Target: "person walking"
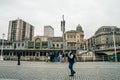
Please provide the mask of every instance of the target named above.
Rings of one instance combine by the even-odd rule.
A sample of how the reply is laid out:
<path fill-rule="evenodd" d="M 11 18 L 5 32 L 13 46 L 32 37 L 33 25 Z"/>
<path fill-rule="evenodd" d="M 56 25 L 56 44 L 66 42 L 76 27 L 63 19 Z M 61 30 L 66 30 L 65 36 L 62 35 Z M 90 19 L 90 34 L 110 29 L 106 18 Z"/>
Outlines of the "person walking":
<path fill-rule="evenodd" d="M 55 63 L 56 62 L 58 62 L 58 55 L 59 55 L 57 50 L 54 54 Z"/>
<path fill-rule="evenodd" d="M 17 55 L 18 57 L 18 64 L 16 65 L 20 65 L 21 54 L 20 50 Z"/>
<path fill-rule="evenodd" d="M 59 57 L 60 62 L 62 62 L 62 52 L 61 54 L 60 52 Z"/>
<path fill-rule="evenodd" d="M 75 59 L 76 57 L 74 53 L 70 51 L 68 54 L 68 57 L 69 67 L 71 74 L 68 76 L 74 76 L 75 72 L 76 73 L 73 69 L 73 66 L 75 62 Z"/>
<path fill-rule="evenodd" d="M 46 62 L 48 62 L 48 58 L 49 56 L 48 52 L 46 52 Z"/>

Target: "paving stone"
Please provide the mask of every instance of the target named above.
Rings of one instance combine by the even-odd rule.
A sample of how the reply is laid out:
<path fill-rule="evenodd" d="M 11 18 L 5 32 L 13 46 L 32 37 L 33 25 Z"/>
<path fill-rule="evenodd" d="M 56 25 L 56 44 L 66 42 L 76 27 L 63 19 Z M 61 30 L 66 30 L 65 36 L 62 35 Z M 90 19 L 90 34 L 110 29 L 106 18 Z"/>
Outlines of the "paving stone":
<path fill-rule="evenodd" d="M 70 72 L 68 68 L 68 63 L 53 63 L 47 62 L 49 63 L 43 62 L 32 62 L 22 61 L 20 66 L 18 66 L 16 61 L 0 61 L 0 80 L 120 80 L 119 77 L 120 79 L 120 63 L 118 62 L 79 62 L 75 63 L 74 68 L 76 72 L 76 73 L 74 77 L 69 77 L 69 74 Z"/>

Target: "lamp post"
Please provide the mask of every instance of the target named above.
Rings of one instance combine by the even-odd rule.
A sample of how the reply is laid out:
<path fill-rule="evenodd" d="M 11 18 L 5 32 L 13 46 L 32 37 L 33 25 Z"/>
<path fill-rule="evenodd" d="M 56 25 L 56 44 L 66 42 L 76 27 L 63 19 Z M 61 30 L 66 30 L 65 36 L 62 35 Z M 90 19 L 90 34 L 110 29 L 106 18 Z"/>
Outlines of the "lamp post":
<path fill-rule="evenodd" d="M 114 28 L 112 29 L 113 35 L 113 39 L 114 45 L 115 57 L 115 62 L 117 62 L 117 58 L 116 47 L 115 36 L 115 29 Z"/>
<path fill-rule="evenodd" d="M 3 51 L 4 39 L 5 34 L 3 32 L 2 36 L 3 35 L 2 41 L 2 45 L 1 50 L 0 60 L 3 61 Z"/>
<path fill-rule="evenodd" d="M 62 15 L 63 20 L 61 22 L 61 30 L 63 33 L 63 54 L 64 52 L 64 36 L 65 28 L 65 24 L 64 15 Z"/>

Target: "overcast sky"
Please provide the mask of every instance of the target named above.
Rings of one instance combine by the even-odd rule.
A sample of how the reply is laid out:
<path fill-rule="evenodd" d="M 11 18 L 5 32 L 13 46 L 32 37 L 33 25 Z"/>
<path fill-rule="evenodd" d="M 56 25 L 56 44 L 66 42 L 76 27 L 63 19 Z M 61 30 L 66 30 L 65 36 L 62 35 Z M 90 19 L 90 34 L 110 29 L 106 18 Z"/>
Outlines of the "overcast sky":
<path fill-rule="evenodd" d="M 60 26 L 60 22 L 62 19 L 62 15 L 64 14 L 66 22 L 66 31 L 71 30 L 75 30 L 77 25 L 79 24 L 81 25 L 84 32 L 85 38 L 86 39 L 87 39 L 94 35 L 95 31 L 102 26 L 115 26 L 120 27 L 120 0 L 0 0 L 0 38 L 2 38 L 2 33 L 5 33 L 5 38 L 7 38 L 9 21 L 17 19 L 18 17 L 31 24 L 34 26 L 35 26 L 35 35 L 39 35 L 42 36 L 44 32 L 43 32 L 45 24 L 46 25 L 50 25 L 54 28 L 55 32 L 55 36 L 62 36 L 61 28 Z"/>

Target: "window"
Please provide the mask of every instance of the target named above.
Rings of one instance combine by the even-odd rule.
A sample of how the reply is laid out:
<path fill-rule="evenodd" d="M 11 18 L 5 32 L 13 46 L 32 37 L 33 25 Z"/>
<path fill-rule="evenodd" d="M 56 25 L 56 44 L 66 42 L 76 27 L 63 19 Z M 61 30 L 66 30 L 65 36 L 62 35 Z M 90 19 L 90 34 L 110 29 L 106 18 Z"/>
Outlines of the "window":
<path fill-rule="evenodd" d="M 63 44 L 61 44 L 61 48 L 63 48 Z"/>
<path fill-rule="evenodd" d="M 53 44 L 53 48 L 55 48 L 55 44 Z"/>
<path fill-rule="evenodd" d="M 57 44 L 57 49 L 59 46 L 59 44 Z"/>
<path fill-rule="evenodd" d="M 69 35 L 66 37 L 69 38 Z"/>
<path fill-rule="evenodd" d="M 24 45 L 24 43 L 22 43 L 22 48 Z"/>
<path fill-rule="evenodd" d="M 18 47 L 20 47 L 20 43 L 18 43 Z"/>
<path fill-rule="evenodd" d="M 74 37 L 75 39 L 75 36 Z M 78 37 L 79 37 L 79 36 L 78 35 Z"/>
<path fill-rule="evenodd" d="M 14 43 L 14 50 L 16 47 L 16 43 Z"/>

